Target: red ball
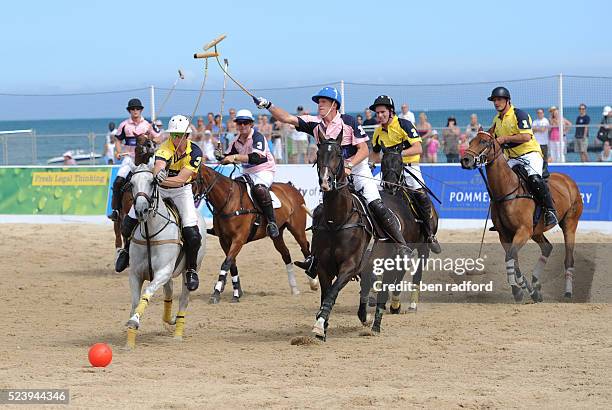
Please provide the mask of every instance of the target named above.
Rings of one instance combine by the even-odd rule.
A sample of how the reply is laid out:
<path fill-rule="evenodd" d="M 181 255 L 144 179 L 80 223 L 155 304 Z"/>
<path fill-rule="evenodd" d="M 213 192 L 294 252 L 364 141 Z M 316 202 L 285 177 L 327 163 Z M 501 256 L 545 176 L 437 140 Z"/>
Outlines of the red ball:
<path fill-rule="evenodd" d="M 110 347 L 105 343 L 95 343 L 89 350 L 88 356 L 90 364 L 94 367 L 106 367 L 111 363 L 112 359 L 112 351 Z"/>

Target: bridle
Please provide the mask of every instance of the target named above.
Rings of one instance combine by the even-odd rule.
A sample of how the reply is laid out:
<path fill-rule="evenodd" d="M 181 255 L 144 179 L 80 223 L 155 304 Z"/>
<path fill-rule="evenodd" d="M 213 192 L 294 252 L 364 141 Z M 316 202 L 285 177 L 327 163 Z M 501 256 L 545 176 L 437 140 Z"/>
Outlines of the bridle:
<path fill-rule="evenodd" d="M 382 147 L 383 159 L 381 164 L 382 178 L 381 183 L 383 187 L 390 188 L 395 192 L 397 188 L 403 186 L 405 178 L 404 171 L 403 173 L 404 166 L 401 151 L 401 146 L 386 148 L 388 147 Z M 399 169 L 392 166 L 388 166 L 388 162 L 392 162 L 395 161 L 399 161 Z M 395 182 L 387 181 L 387 176 L 390 174 L 395 176 Z M 387 158 L 394 157 L 394 158 L 385 160 L 386 156 Z M 382 167 L 383 163 L 385 165 L 383 170 Z"/>
<path fill-rule="evenodd" d="M 317 167 L 318 175 L 321 175 L 321 171 L 326 169 L 331 177 L 330 185 L 332 191 L 339 190 L 347 186 L 349 182 L 344 173 L 344 163 L 341 150 L 338 142 L 334 139 L 326 139 L 318 144 L 317 161 Z M 322 165 L 319 161 L 321 150 L 326 150 L 331 153 L 332 149 L 339 159 L 338 166 L 334 169 L 333 169 L 327 165 Z"/>
<path fill-rule="evenodd" d="M 488 139 L 486 140 L 481 139 L 481 143 L 485 145 L 485 148 L 479 153 L 472 150 L 468 147 L 465 153 L 474 156 L 475 168 L 480 168 L 484 166 L 488 166 L 493 164 L 496 159 L 502 154 L 502 150 L 497 150 L 496 145 L 494 141 L 494 137 L 489 133 L 484 131 L 480 131 L 477 135 L 482 134 L 488 136 Z M 493 157 L 490 161 L 488 160 L 489 152 L 493 148 Z"/>

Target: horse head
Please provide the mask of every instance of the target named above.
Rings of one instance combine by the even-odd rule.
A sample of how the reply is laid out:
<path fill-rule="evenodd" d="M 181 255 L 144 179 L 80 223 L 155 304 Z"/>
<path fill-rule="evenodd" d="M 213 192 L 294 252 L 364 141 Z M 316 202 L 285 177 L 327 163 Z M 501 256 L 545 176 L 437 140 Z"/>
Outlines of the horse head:
<path fill-rule="evenodd" d="M 393 192 L 403 181 L 403 163 L 401 151 L 401 145 L 399 146 L 390 148 L 382 147 L 383 155 L 381 165 L 382 180 L 389 183 L 388 185 L 382 184 L 386 188 L 390 188 Z"/>
<path fill-rule="evenodd" d="M 148 162 L 150 158 L 154 155 L 156 150 L 156 146 L 155 142 L 147 138 L 137 138 L 137 144 L 135 150 L 136 164 L 139 164 Z"/>
<path fill-rule="evenodd" d="M 146 220 L 154 207 L 154 192 L 155 190 L 153 174 L 146 163 L 140 165 L 136 166 L 132 173 L 132 176 L 130 181 L 132 185 L 132 192 L 134 199 L 134 210 L 139 221 Z"/>
<path fill-rule="evenodd" d="M 470 143 L 468 148 L 465 153 L 460 162 L 463 169 L 474 169 L 480 166 L 491 164 L 501 153 L 501 147 L 495 138 L 490 133 L 480 130 Z"/>
<path fill-rule="evenodd" d="M 336 138 L 321 138 L 318 144 L 317 159 L 316 163 L 317 167 L 320 187 L 323 192 L 327 192 L 339 189 L 338 182 L 346 180 L 346 176 L 344 170 L 344 163 L 341 144 L 343 135 L 342 130 Z"/>

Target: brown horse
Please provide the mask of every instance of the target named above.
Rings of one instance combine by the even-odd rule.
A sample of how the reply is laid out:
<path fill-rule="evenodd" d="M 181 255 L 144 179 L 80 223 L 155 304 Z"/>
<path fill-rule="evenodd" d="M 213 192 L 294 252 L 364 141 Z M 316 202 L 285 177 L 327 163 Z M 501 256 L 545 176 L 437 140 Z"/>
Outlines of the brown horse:
<path fill-rule="evenodd" d="M 463 169 L 474 169 L 480 166 L 485 166 L 491 198 L 491 210 L 492 220 L 506 254 L 506 266 L 508 281 L 511 286 L 515 301 L 520 302 L 523 296 L 523 289 L 527 289 L 534 301 L 542 301 L 540 276 L 553 247 L 543 234 L 553 226 L 544 226 L 543 213 L 534 227 L 533 218 L 536 205 L 523 180 L 510 167 L 497 140 L 488 133 L 481 130 L 471 142 L 461 162 Z M 583 209 L 583 202 L 576 183 L 567 175 L 559 173 L 552 173 L 548 182 L 565 241 L 565 296 L 571 298 L 574 272 L 574 249 L 576 228 Z M 518 253 L 530 238 L 540 245 L 541 255 L 532 272 L 533 287 L 520 271 Z"/>
<path fill-rule="evenodd" d="M 217 304 L 225 287 L 228 270 L 232 275 L 233 295 L 232 302 L 239 302 L 242 292 L 235 258 L 246 243 L 267 237 L 265 219 L 262 213 L 254 204 L 247 192 L 245 183 L 237 181 L 225 176 L 208 166 L 202 166 L 196 179 L 193 184 L 194 194 L 202 196 L 212 206 L 214 234 L 219 237 L 220 244 L 226 256 L 209 302 L 213 304 Z M 310 246 L 305 234 L 306 222 L 306 207 L 303 196 L 291 183 L 274 183 L 271 188 L 283 205 L 275 210 L 276 220 L 281 234 L 272 240 L 276 250 L 280 253 L 285 264 L 292 294 L 299 294 L 290 253 L 283 239 L 283 233 L 286 227 L 298 243 L 305 258 L 310 255 Z M 310 279 L 310 287 L 313 291 L 318 289 L 318 279 Z"/>

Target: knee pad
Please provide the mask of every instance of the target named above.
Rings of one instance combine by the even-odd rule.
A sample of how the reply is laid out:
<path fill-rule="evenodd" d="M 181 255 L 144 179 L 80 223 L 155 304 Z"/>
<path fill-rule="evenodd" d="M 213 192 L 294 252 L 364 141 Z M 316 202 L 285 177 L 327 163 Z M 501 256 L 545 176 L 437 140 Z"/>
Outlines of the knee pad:
<path fill-rule="evenodd" d="M 138 222 L 137 219 L 132 219 L 129 215 L 125 215 L 122 222 L 121 227 L 121 232 L 124 237 L 129 237 L 133 234 L 132 233 Z"/>
<path fill-rule="evenodd" d="M 197 248 L 201 245 L 201 240 L 202 238 L 199 230 L 197 226 L 192 226 L 188 227 L 184 227 L 182 230 L 183 237 L 187 245 L 192 247 Z"/>

